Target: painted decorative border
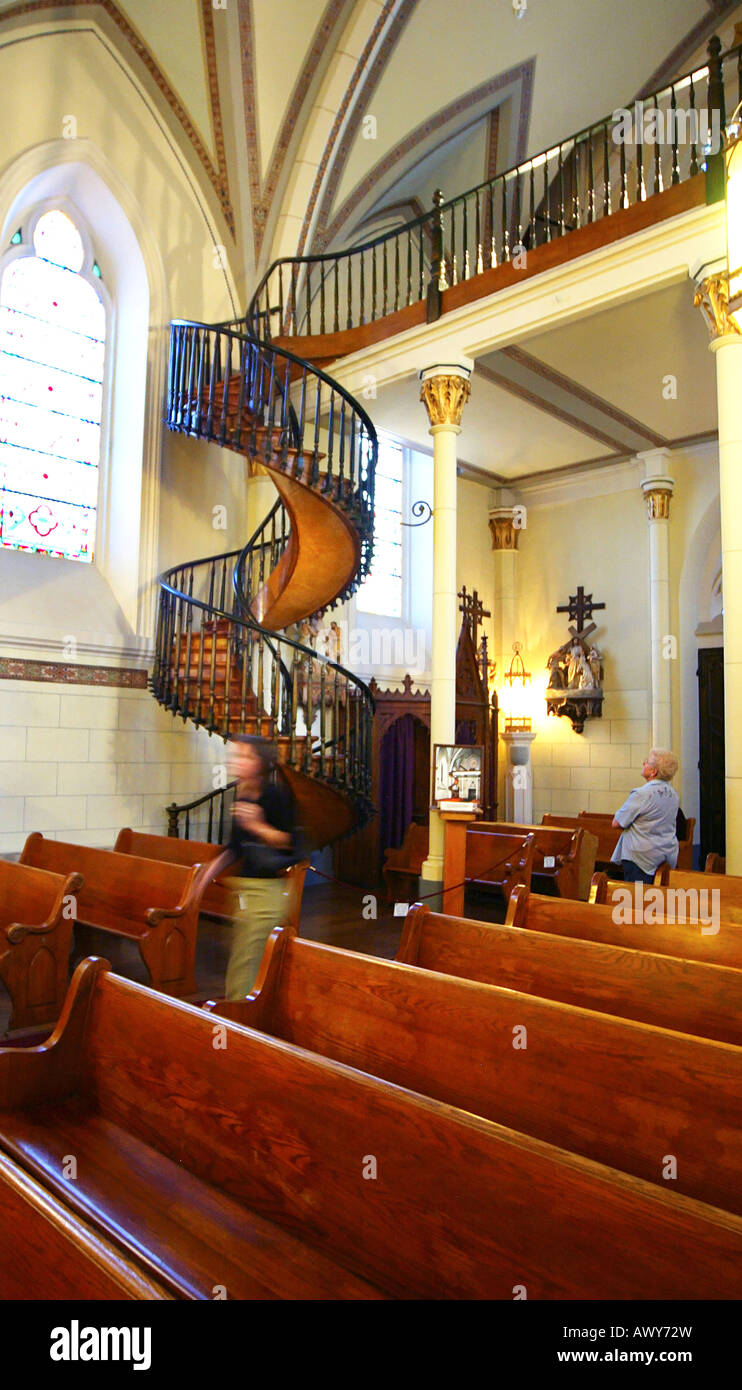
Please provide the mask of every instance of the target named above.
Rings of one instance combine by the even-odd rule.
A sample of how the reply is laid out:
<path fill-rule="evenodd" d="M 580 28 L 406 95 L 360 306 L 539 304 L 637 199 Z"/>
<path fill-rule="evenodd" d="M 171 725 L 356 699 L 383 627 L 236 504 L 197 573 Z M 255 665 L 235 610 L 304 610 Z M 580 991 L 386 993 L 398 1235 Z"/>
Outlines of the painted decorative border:
<path fill-rule="evenodd" d="M 350 128 L 344 137 L 329 180 L 312 245 L 314 249 L 322 249 L 334 240 L 359 203 L 392 168 L 411 153 L 416 147 L 455 118 L 511 84 L 520 82 L 521 95 L 515 163 L 519 165 L 525 157 L 528 127 L 531 107 L 535 57 L 505 71 L 458 98 L 422 122 L 380 160 L 356 186 L 327 228 L 323 229 L 323 212 L 329 209 L 352 142 Z"/>
<path fill-rule="evenodd" d="M 395 6 L 396 0 L 387 0 L 359 59 L 345 93 L 329 135 L 315 177 L 298 243 L 297 254 L 303 255 L 324 178 L 350 105 L 371 55 Z M 318 224 L 312 239 L 312 250 L 323 250 L 329 239 L 324 230 L 324 222 L 330 211 L 341 175 L 345 165 L 362 117 L 359 103 L 351 114 L 342 140 L 339 145 L 319 212 Z M 370 99 L 377 87 L 389 57 L 402 30 L 412 15 L 418 0 L 401 0 L 398 11 L 367 77 L 365 90 L 366 102 Z"/>
<path fill-rule="evenodd" d="M 32 681 L 63 684 L 136 689 L 148 689 L 148 672 L 142 669 L 76 665 L 23 659 L 0 658 L 0 679 Z"/>
<path fill-rule="evenodd" d="M 707 0 L 711 13 L 701 18 L 688 32 L 673 49 L 665 60 L 651 75 L 635 96 L 638 98 L 659 90 L 682 72 L 686 64 L 703 41 L 709 39 L 722 21 L 730 15 L 738 8 L 739 0 Z"/>
<path fill-rule="evenodd" d="M 70 10 L 99 7 L 104 11 L 128 42 L 143 64 L 173 113 L 185 131 L 219 201 L 228 228 L 233 238 L 235 234 L 234 213 L 230 195 L 225 153 L 221 108 L 218 91 L 212 0 L 201 0 L 201 11 L 203 22 L 212 117 L 217 163 L 216 167 L 189 116 L 146 44 L 113 0 L 24 0 L 0 12 L 0 26 L 9 20 L 31 16 L 46 10 Z"/>
<path fill-rule="evenodd" d="M 261 166 L 257 112 L 257 88 L 252 8 L 251 0 L 238 0 L 238 16 L 241 50 L 248 165 L 255 254 L 256 262 L 259 257 L 277 187 L 282 173 L 290 143 L 309 87 L 318 65 L 327 48 L 332 33 L 345 7 L 345 0 L 329 0 L 318 26 L 288 103 L 272 154 L 265 183 L 261 179 Z M 204 7 L 211 5 L 211 0 L 202 0 Z"/>

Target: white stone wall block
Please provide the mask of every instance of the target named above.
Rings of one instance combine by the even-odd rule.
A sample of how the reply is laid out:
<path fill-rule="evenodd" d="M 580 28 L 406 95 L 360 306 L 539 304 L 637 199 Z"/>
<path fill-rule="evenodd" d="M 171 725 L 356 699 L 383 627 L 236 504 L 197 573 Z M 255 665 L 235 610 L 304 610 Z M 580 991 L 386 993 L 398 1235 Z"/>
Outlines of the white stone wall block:
<path fill-rule="evenodd" d="M 62 795 L 97 795 L 102 796 L 114 794 L 116 790 L 116 765 L 107 763 L 65 763 L 58 763 L 57 774 L 57 794 Z"/>
<path fill-rule="evenodd" d="M 57 838 L 74 840 L 75 832 L 85 828 L 85 798 L 81 796 L 67 796 L 41 797 L 34 796 L 25 798 L 24 823 L 25 831 L 57 832 Z"/>
<path fill-rule="evenodd" d="M 31 727 L 58 727 L 60 722 L 60 694 L 33 692 L 15 689 L 16 682 L 0 682 L 0 726 L 15 725 L 25 729 Z"/>
<path fill-rule="evenodd" d="M 31 764 L 23 762 L 7 762 L 0 762 L 0 796 L 18 797 L 23 798 L 30 795 L 45 795 L 54 796 L 57 791 L 57 768 L 55 763 L 45 763 Z"/>
<path fill-rule="evenodd" d="M 173 769 L 169 763 L 121 763 L 115 769 L 116 784 L 113 789 L 117 795 L 132 795 L 165 794 L 169 793 Z"/>
<path fill-rule="evenodd" d="M 103 729 L 113 729 L 117 728 L 119 700 L 115 695 L 87 693 L 87 687 L 84 693 L 65 694 L 61 696 L 60 723 L 64 726 L 70 728 Z"/>
<path fill-rule="evenodd" d="M 0 762 L 21 760 L 25 759 L 27 732 L 25 728 L 10 726 L 0 727 Z M 0 694 L 0 701 L 2 701 L 2 694 Z"/>
<path fill-rule="evenodd" d="M 553 751 L 554 764 L 559 766 L 574 767 L 588 767 L 590 762 L 590 747 L 581 741 L 567 744 L 555 745 Z"/>
<path fill-rule="evenodd" d="M 0 800 L 0 832 L 7 833 L 23 829 L 24 797 L 2 796 Z"/>
<path fill-rule="evenodd" d="M 53 729 L 29 728 L 27 739 L 27 758 L 29 762 L 41 761 L 48 762 L 56 762 L 61 760 L 80 763 L 88 761 L 90 735 L 88 729 L 72 729 L 60 727 Z"/>
<path fill-rule="evenodd" d="M 631 745 L 626 745 L 610 743 L 591 745 L 591 767 L 599 768 L 620 767 L 626 767 L 630 765 L 631 759 Z"/>
<path fill-rule="evenodd" d="M 611 785 L 610 780 L 610 768 L 591 767 L 571 767 L 570 772 L 570 786 L 584 791 L 595 790 L 609 790 Z M 586 800 L 581 809 L 588 810 Z"/>
<path fill-rule="evenodd" d="M 142 796 L 115 796 L 89 796 L 86 800 L 86 825 L 88 829 L 101 828 L 118 829 L 129 826 L 139 826 L 142 820 Z"/>
<path fill-rule="evenodd" d="M 145 748 L 145 735 L 136 732 L 112 730 L 93 730 L 90 734 L 90 744 L 89 753 L 90 761 L 118 763 L 129 762 L 143 762 L 148 760 Z"/>

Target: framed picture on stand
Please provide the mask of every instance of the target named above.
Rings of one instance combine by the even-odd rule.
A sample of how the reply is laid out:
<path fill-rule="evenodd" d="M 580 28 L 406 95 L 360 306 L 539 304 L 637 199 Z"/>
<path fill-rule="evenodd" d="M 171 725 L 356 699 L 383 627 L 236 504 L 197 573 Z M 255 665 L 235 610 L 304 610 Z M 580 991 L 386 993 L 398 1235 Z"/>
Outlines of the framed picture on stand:
<path fill-rule="evenodd" d="M 483 746 L 434 744 L 433 790 L 432 803 L 440 811 L 475 811 L 479 809 L 482 792 Z"/>

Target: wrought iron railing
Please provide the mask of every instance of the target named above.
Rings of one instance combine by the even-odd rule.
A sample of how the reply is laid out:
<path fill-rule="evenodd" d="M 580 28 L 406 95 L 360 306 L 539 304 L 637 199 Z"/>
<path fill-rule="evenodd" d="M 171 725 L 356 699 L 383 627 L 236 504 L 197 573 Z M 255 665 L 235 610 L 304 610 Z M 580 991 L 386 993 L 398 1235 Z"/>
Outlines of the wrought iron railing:
<path fill-rule="evenodd" d="M 377 451 L 376 433 L 367 412 L 336 381 L 292 353 L 259 341 L 244 328 L 177 320 L 172 323 L 166 424 L 174 431 L 203 438 L 244 453 L 304 482 L 343 509 L 360 533 L 361 561 L 351 589 L 360 583 L 370 568 L 373 539 L 374 480 Z"/>
<path fill-rule="evenodd" d="M 253 297 L 246 319 L 265 338 L 332 334 L 377 320 L 428 296 L 428 318 L 439 316 L 441 291 L 513 259 L 689 179 L 709 167 L 709 146 L 723 132 L 727 115 L 742 99 L 742 45 L 721 55 L 719 38 L 710 41 L 707 64 L 642 99 L 640 121 L 635 106 L 630 109 L 632 142 L 623 139 L 628 123 L 615 112 L 512 168 L 448 201 L 436 194 L 433 209 L 401 227 L 348 250 L 277 259 L 266 272 Z"/>
<path fill-rule="evenodd" d="M 181 816 L 183 820 L 183 838 L 187 840 L 191 838 L 192 821 L 195 821 L 196 834 L 193 838 L 210 843 L 223 844 L 226 829 L 231 827 L 228 814 L 237 784 L 236 779 L 191 801 L 180 805 L 174 802 L 166 807 L 169 837 L 181 837 Z"/>

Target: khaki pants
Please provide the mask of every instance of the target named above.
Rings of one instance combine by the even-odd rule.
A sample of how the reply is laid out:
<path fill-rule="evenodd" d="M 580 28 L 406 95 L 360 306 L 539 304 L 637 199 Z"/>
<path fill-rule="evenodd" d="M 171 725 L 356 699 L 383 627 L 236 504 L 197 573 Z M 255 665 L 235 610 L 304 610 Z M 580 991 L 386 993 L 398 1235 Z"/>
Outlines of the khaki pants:
<path fill-rule="evenodd" d="M 226 999 L 233 1000 L 243 998 L 252 991 L 267 940 L 274 928 L 284 923 L 289 903 L 289 889 L 285 878 L 267 878 L 251 879 L 227 876 L 221 881 L 235 893 L 232 942 L 226 977 Z"/>

